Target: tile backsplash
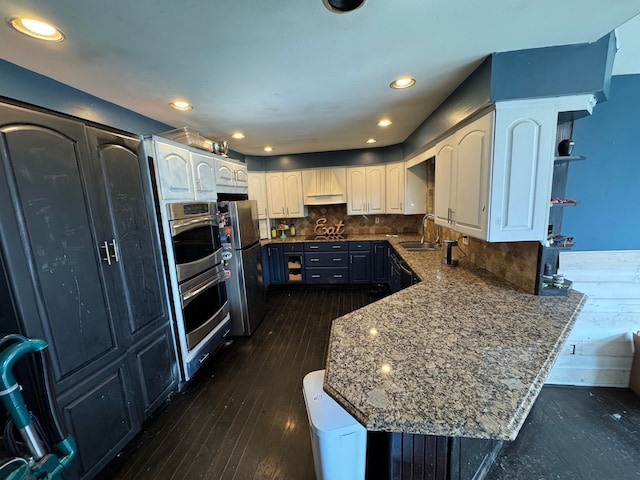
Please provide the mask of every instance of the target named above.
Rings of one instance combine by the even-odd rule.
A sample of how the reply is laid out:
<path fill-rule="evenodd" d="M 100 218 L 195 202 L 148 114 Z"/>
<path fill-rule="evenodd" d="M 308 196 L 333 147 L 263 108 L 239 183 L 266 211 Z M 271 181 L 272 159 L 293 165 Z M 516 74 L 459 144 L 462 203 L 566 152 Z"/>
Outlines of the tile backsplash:
<path fill-rule="evenodd" d="M 326 218 L 328 226 L 337 224 L 341 219 L 345 226 L 344 230 L 345 234 L 376 234 L 399 233 L 414 233 L 418 231 L 422 215 L 378 215 L 372 214 L 366 215 L 347 215 L 347 204 L 337 204 L 335 205 L 308 206 L 308 213 L 307 217 L 282 221 L 282 223 L 294 224 L 296 228 L 296 235 L 303 236 L 309 236 L 314 235 L 314 227 L 318 218 Z M 375 223 L 377 218 L 380 223 Z"/>

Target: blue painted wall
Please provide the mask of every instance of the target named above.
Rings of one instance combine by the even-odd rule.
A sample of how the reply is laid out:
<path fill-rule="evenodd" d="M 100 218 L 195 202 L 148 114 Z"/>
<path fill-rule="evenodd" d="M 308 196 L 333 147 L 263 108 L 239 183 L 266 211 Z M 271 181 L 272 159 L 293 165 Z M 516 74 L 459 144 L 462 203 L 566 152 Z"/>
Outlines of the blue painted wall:
<path fill-rule="evenodd" d="M 492 57 L 490 55 L 456 89 L 430 116 L 404 141 L 404 151 L 406 157 L 416 154 L 425 149 L 436 140 L 454 128 L 457 124 L 489 104 L 490 100 L 491 72 Z"/>
<path fill-rule="evenodd" d="M 616 48 L 615 34 L 611 33 L 592 43 L 560 46 L 499 53 L 493 55 L 491 78 L 491 101 L 509 100 L 523 98 L 530 98 L 595 93 L 599 101 L 606 100 Z"/>
<path fill-rule="evenodd" d="M 565 209 L 563 221 L 563 230 L 565 234 L 574 236 L 576 243 L 574 250 L 586 251 L 593 250 L 621 250 L 640 249 L 640 123 L 637 116 L 640 111 L 640 75 L 613 76 L 608 101 L 596 106 L 592 115 L 575 121 L 573 137 L 575 144 L 573 153 L 587 157 L 585 161 L 572 163 L 569 168 L 567 187 L 567 197 L 576 199 L 581 203 L 577 207 Z"/>
<path fill-rule="evenodd" d="M 91 95 L 67 85 L 0 59 L 0 95 L 16 100 L 47 108 L 52 110 L 133 133 L 144 135 L 166 131 L 175 127 L 157 121 Z"/>
<path fill-rule="evenodd" d="M 400 161 L 404 158 L 402 145 L 394 145 L 394 146 L 366 149 L 335 151 L 311 153 L 265 157 L 259 156 L 246 156 L 247 169 L 251 171 L 266 171 L 293 170 L 310 168 L 336 166 L 348 166 L 380 164 Z"/>

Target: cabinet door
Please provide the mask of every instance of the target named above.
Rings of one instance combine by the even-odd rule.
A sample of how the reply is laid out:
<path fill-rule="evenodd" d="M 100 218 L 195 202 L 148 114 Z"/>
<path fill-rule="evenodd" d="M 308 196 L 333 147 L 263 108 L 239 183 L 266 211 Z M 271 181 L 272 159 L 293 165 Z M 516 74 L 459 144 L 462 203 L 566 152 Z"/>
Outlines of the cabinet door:
<path fill-rule="evenodd" d="M 284 184 L 283 180 L 283 176 L 281 172 L 277 172 L 275 173 L 268 173 L 265 175 L 266 179 L 267 193 L 267 202 L 269 217 L 272 218 L 284 218 L 286 215 L 286 205 Z"/>
<path fill-rule="evenodd" d="M 72 389 L 60 397 L 59 401 L 64 422 L 78 446 L 78 454 L 64 474 L 68 479 L 92 478 L 105 466 L 108 461 L 130 441 L 139 430 L 140 421 L 136 413 L 132 396 L 132 387 L 126 363 L 122 361 L 111 365 L 92 377 L 79 383 Z"/>
<path fill-rule="evenodd" d="M 115 276 L 112 309 L 121 311 L 118 317 L 127 320 L 117 327 L 126 329 L 126 337 L 135 337 L 144 329 L 153 328 L 169 322 L 168 305 L 156 219 L 148 181 L 149 175 L 143 160 L 140 140 L 92 128 L 86 128 L 96 177 L 100 179 L 100 189 L 107 201 L 93 207 L 93 213 L 108 234 L 105 240 L 112 259 L 105 268 L 107 272 Z"/>
<path fill-rule="evenodd" d="M 540 104 L 527 103 L 524 107 L 521 102 L 504 102 L 496 105 L 495 136 L 491 186 L 491 220 L 489 228 L 489 241 L 499 241 L 546 240 L 549 214 L 549 200 L 552 196 L 550 187 L 553 175 L 553 161 L 555 146 L 555 127 L 557 120 L 557 111 L 554 105 L 547 102 Z"/>
<path fill-rule="evenodd" d="M 285 272 L 283 256 L 280 246 L 276 245 L 267 245 L 266 248 L 270 284 L 285 284 Z"/>
<path fill-rule="evenodd" d="M 266 186 L 266 178 L 264 173 L 260 172 L 250 172 L 248 175 L 248 198 L 257 201 L 258 215 L 258 219 L 268 219 Z"/>
<path fill-rule="evenodd" d="M 235 165 L 235 185 L 239 187 L 248 187 L 249 182 L 248 178 L 248 174 L 246 165 Z"/>
<path fill-rule="evenodd" d="M 456 132 L 456 196 L 454 214 L 455 229 L 460 232 L 468 234 L 478 238 L 486 238 L 489 201 L 489 178 L 492 149 L 492 142 L 493 112 L 482 117 Z"/>
<path fill-rule="evenodd" d="M 193 152 L 190 152 L 193 171 L 195 190 L 195 200 L 212 200 L 216 198 L 215 178 L 214 167 L 214 162 L 212 157 L 206 155 Z"/>
<path fill-rule="evenodd" d="M 215 164 L 216 184 L 220 186 L 235 186 L 234 177 L 234 167 L 231 163 L 221 159 L 215 158 Z"/>
<path fill-rule="evenodd" d="M 385 214 L 385 165 L 378 166 L 366 167 L 366 190 L 367 194 L 366 205 L 366 213 L 375 214 Z"/>
<path fill-rule="evenodd" d="M 405 176 L 405 168 L 404 163 L 395 163 L 393 164 L 387 164 L 385 168 L 386 196 L 386 214 L 404 214 Z M 426 189 L 422 196 L 425 196 Z"/>
<path fill-rule="evenodd" d="M 300 171 L 283 172 L 283 178 L 285 193 L 285 216 L 288 218 L 297 218 L 305 216 L 304 209 L 304 201 L 302 187 L 302 175 Z"/>
<path fill-rule="evenodd" d="M 455 152 L 454 143 L 454 137 L 452 136 L 438 144 L 436 152 L 434 198 L 434 212 L 437 223 L 447 225 L 451 224 L 451 211 L 453 207 L 453 194 L 455 187 L 454 179 L 455 177 L 455 165 L 454 156 Z"/>
<path fill-rule="evenodd" d="M 363 167 L 359 168 L 347 168 L 347 215 L 361 215 L 366 213 L 366 205 L 367 201 L 366 192 L 366 169 Z"/>
<path fill-rule="evenodd" d="M 193 185 L 192 170 L 189 150 L 155 140 L 154 144 L 155 156 L 155 163 L 160 183 L 160 191 L 163 200 L 195 200 L 195 194 Z"/>
<path fill-rule="evenodd" d="M 90 164 L 84 126 L 78 122 L 3 105 L 0 109 L 0 153 L 3 158 L 4 177 L 10 182 L 2 187 L 5 193 L 10 187 L 13 194 L 2 206 L 3 243 L 20 244 L 20 249 L 10 253 L 4 252 L 16 302 L 22 314 L 26 335 L 39 337 L 48 341 L 54 377 L 57 389 L 67 388 L 121 354 L 121 341 L 115 327 L 127 322 L 120 316 L 123 310 L 116 306 L 122 299 L 108 293 L 106 286 L 112 286 L 113 277 L 104 271 L 108 266 L 104 259 L 107 243 L 112 240 L 111 232 L 105 232 L 101 223 L 93 221 L 90 212 L 89 197 L 98 193 L 84 183 L 90 172 L 83 171 L 82 167 Z M 91 198 L 93 205 L 104 203 L 101 198 Z M 22 226 L 13 230 L 8 227 L 13 224 Z"/>
<path fill-rule="evenodd" d="M 375 240 L 372 244 L 372 281 L 383 283 L 389 282 L 390 263 L 389 250 L 390 247 L 387 241 L 380 242 Z"/>
<path fill-rule="evenodd" d="M 349 283 L 371 283 L 371 252 L 349 252 Z"/>

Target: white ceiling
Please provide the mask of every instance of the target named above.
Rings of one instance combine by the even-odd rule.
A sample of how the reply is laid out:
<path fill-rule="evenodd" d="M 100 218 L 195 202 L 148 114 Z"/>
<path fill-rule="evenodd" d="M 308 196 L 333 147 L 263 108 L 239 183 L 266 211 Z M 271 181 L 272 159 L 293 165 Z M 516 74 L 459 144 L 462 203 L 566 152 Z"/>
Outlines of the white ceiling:
<path fill-rule="evenodd" d="M 134 1 L 2 0 L 0 14 L 6 19 L 22 15 L 36 16 L 56 24 L 67 36 L 66 42 L 51 44 L 34 40 L 0 25 L 0 58 L 42 74 L 139 113 L 174 126 L 190 126 L 211 139 L 228 139 L 231 148 L 244 154 L 265 155 L 261 148 L 268 144 L 274 147 L 273 155 L 293 153 L 365 148 L 364 139 L 375 137 L 380 147 L 402 142 L 489 53 L 595 41 L 640 12 L 638 0 L 535 0 L 461 0 L 448 2 L 431 0 L 367 0 L 361 8 L 346 14 L 329 13 L 321 0 L 138 0 Z M 402 74 L 416 77 L 418 83 L 409 90 L 391 90 L 388 83 Z M 191 112 L 176 112 L 167 107 L 170 100 L 183 97 L 196 106 Z M 394 123 L 385 129 L 375 126 L 380 117 L 390 117 Z M 247 136 L 242 141 L 229 138 L 233 130 L 242 130 Z M 625 35 L 621 35 L 620 45 L 624 53 Z M 635 59 L 639 58 L 636 41 Z"/>

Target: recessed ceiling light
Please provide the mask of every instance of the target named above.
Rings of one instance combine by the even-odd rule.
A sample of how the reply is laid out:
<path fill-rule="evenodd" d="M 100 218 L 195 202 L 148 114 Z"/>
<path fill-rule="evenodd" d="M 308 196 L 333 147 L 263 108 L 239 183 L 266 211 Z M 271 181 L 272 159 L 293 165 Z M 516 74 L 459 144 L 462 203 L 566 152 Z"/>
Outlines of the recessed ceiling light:
<path fill-rule="evenodd" d="M 175 100 L 170 103 L 169 106 L 174 109 L 184 111 L 192 110 L 193 106 L 187 102 L 182 100 Z"/>
<path fill-rule="evenodd" d="M 263 150 L 266 152 L 272 152 L 273 150 L 274 149 L 270 146 L 265 146 Z"/>
<path fill-rule="evenodd" d="M 242 139 L 246 137 L 245 136 L 242 132 L 238 131 L 231 134 L 232 138 L 238 139 Z"/>
<path fill-rule="evenodd" d="M 376 124 L 381 127 L 385 127 L 391 125 L 392 123 L 392 121 L 391 120 L 387 118 L 383 118 Z"/>
<path fill-rule="evenodd" d="M 41 40 L 60 42 L 65 38 L 64 34 L 57 28 L 47 23 L 34 19 L 23 17 L 17 17 L 10 20 L 10 25 L 19 32 Z"/>
<path fill-rule="evenodd" d="M 407 88 L 413 86 L 416 82 L 415 78 L 409 77 L 401 77 L 391 82 L 390 87 L 394 89 L 402 89 Z"/>
<path fill-rule="evenodd" d="M 373 138 L 370 138 L 366 140 L 365 143 L 369 144 L 373 144 L 377 142 L 377 140 Z"/>
<path fill-rule="evenodd" d="M 323 4 L 324 4 L 326 8 L 335 13 L 346 13 L 354 10 L 361 7 L 364 4 L 365 0 L 323 0 Z"/>

